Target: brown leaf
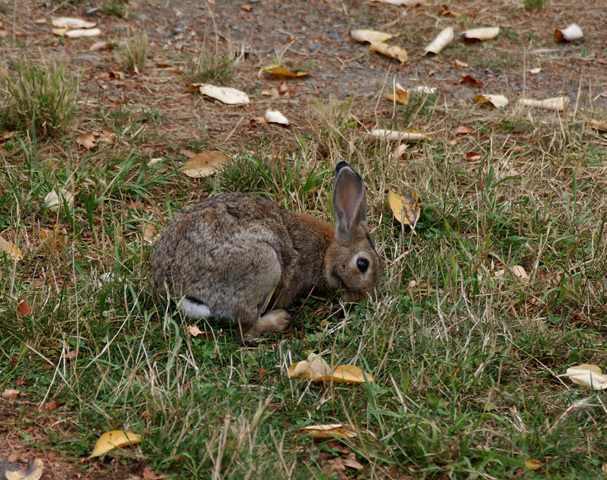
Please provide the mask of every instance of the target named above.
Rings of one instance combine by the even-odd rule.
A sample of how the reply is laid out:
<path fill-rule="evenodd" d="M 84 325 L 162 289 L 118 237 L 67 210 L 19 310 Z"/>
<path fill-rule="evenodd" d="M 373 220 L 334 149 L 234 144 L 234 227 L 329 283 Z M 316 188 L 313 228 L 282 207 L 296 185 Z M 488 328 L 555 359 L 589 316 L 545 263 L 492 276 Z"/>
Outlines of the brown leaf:
<path fill-rule="evenodd" d="M 481 155 L 476 152 L 468 152 L 465 159 L 470 162 L 477 161 L 481 159 Z"/>
<path fill-rule="evenodd" d="M 281 76 L 289 78 L 295 78 L 307 76 L 309 75 L 309 73 L 301 70 L 295 69 L 285 65 L 279 64 L 274 64 L 269 66 L 262 69 L 263 72 L 274 75 Z"/>
<path fill-rule="evenodd" d="M 396 103 L 399 103 L 404 105 L 408 105 L 409 101 L 409 94 L 406 89 L 404 89 L 400 83 L 396 82 L 394 85 L 393 92 L 387 92 L 386 97 L 390 100 Z"/>
<path fill-rule="evenodd" d="M 27 303 L 23 299 L 19 304 L 17 308 L 18 313 L 23 316 L 26 316 L 30 314 L 32 310 L 31 309 Z"/>
<path fill-rule="evenodd" d="M 115 144 L 117 138 L 116 134 L 110 131 L 105 130 L 104 129 L 98 139 L 98 142 L 101 142 L 106 143 L 111 145 Z"/>
<path fill-rule="evenodd" d="M 478 81 L 473 77 L 469 75 L 465 75 L 457 82 L 460 84 L 468 84 L 472 86 L 480 88 L 484 85 L 482 81 Z"/>
<path fill-rule="evenodd" d="M 96 146 L 95 141 L 95 135 L 93 131 L 89 131 L 91 132 L 87 132 L 79 134 L 77 138 L 77 144 L 83 147 L 88 150 L 93 148 Z"/>
<path fill-rule="evenodd" d="M 459 125 L 455 133 L 464 135 L 468 134 L 472 134 L 475 133 L 475 129 L 464 125 Z"/>
<path fill-rule="evenodd" d="M 210 151 L 197 154 L 192 157 L 184 164 L 184 169 L 181 171 L 187 176 L 193 178 L 199 178 L 208 176 L 214 174 L 222 165 L 230 160 L 230 157 L 219 151 Z"/>
<path fill-rule="evenodd" d="M 53 229 L 40 228 L 39 235 L 41 242 L 40 247 L 48 254 L 54 254 L 58 252 L 62 252 L 66 247 L 67 243 L 67 236 L 64 231 L 60 230 L 56 224 Z"/>
<path fill-rule="evenodd" d="M 328 424 L 324 425 L 312 425 L 298 429 L 298 433 L 303 434 L 315 439 L 332 438 L 349 438 L 356 437 L 357 434 L 354 428 L 350 426 L 345 426 L 341 424 Z"/>
<path fill-rule="evenodd" d="M 188 332 L 194 337 L 196 337 L 204 333 L 195 325 L 188 325 L 187 328 Z"/>
<path fill-rule="evenodd" d="M 2 394 L 2 399 L 5 400 L 15 400 L 20 395 L 20 391 L 18 390 L 6 388 Z"/>
<path fill-rule="evenodd" d="M 0 236 L 0 252 L 5 252 L 9 259 L 19 261 L 23 260 L 23 254 L 21 250 L 14 244 L 6 240 Z"/>
<path fill-rule="evenodd" d="M 274 87 L 270 88 L 272 89 L 266 89 L 262 90 L 261 94 L 266 96 L 270 96 L 271 98 L 275 99 L 280 97 L 279 91 Z"/>

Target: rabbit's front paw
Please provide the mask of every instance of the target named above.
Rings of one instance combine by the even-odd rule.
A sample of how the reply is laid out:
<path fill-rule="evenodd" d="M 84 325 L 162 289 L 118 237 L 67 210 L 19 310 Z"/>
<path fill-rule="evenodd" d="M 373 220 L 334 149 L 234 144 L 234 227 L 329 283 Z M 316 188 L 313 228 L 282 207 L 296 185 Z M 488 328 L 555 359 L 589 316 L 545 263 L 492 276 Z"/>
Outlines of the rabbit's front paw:
<path fill-rule="evenodd" d="M 246 333 L 250 336 L 255 337 L 267 332 L 279 332 L 287 328 L 289 324 L 290 315 L 287 311 L 281 309 L 277 310 L 274 310 L 267 313 L 260 317 L 254 325 Z"/>

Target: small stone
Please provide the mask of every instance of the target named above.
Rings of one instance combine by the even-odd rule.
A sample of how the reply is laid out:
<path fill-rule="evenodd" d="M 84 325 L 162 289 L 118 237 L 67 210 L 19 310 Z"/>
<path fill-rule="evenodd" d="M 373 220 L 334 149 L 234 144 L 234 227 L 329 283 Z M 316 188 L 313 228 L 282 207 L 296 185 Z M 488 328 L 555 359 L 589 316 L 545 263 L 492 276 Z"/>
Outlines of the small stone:
<path fill-rule="evenodd" d="M 99 59 L 95 56 L 86 54 L 81 54 L 83 55 L 79 55 L 72 58 L 72 62 L 76 64 L 91 63 L 95 62 Z"/>

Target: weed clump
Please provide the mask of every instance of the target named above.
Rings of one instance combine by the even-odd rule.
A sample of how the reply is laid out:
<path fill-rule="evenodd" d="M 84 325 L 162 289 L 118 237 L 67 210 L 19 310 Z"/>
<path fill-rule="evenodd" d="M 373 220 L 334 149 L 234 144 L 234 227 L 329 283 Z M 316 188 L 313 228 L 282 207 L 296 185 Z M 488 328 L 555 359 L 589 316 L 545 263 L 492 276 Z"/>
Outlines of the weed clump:
<path fill-rule="evenodd" d="M 121 49 L 122 55 L 122 62 L 125 69 L 130 72 L 139 73 L 143 68 L 146 61 L 148 40 L 146 31 L 140 35 L 130 36 L 126 39 Z"/>
<path fill-rule="evenodd" d="M 0 127 L 24 131 L 32 129 L 40 137 L 56 134 L 66 129 L 74 118 L 77 108 L 77 97 L 79 89 L 79 79 L 66 78 L 66 66 L 51 67 L 39 66 L 30 61 L 14 63 L 16 75 L 10 76 L 6 72 L 1 79 L 1 87 L 6 93 L 7 98 L 0 111 Z"/>
<path fill-rule="evenodd" d="M 189 78 L 192 83 L 212 83 L 221 85 L 225 85 L 229 84 L 233 77 L 234 68 L 238 57 L 233 44 L 229 42 L 225 47 L 220 45 L 218 37 L 216 37 L 214 42 L 210 42 L 205 38 L 198 54 L 194 60 L 189 73 Z"/>

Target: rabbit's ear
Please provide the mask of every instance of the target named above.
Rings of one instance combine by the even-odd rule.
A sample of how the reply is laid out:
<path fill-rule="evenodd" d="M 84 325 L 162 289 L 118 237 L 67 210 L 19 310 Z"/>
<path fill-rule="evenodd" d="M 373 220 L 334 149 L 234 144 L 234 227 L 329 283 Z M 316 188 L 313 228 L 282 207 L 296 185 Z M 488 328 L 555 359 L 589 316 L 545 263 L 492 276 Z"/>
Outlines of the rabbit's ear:
<path fill-rule="evenodd" d="M 333 197 L 333 205 L 336 216 L 336 234 L 339 242 L 347 242 L 350 236 L 350 233 L 362 223 L 366 221 L 366 198 L 365 187 L 362 178 L 355 169 L 346 162 L 342 161 L 336 165 L 336 176 Z"/>

